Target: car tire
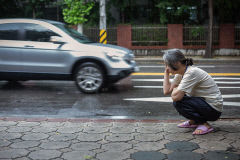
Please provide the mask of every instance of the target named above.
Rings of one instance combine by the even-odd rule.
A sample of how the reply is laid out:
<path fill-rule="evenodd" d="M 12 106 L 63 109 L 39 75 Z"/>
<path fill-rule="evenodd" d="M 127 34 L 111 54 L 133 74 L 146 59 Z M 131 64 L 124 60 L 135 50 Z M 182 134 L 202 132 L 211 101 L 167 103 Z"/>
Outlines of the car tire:
<path fill-rule="evenodd" d="M 96 93 L 100 91 L 104 85 L 105 80 L 105 76 L 103 71 L 101 67 L 98 65 L 94 63 L 90 62 L 86 62 L 77 67 L 74 73 L 74 77 L 75 83 L 80 91 L 84 93 Z"/>

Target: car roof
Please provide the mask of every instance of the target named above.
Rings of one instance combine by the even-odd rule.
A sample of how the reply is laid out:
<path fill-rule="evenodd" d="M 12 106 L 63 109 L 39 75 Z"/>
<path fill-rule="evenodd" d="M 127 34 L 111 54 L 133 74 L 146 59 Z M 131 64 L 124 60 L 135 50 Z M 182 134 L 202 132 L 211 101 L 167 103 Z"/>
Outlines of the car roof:
<path fill-rule="evenodd" d="M 0 19 L 0 23 L 2 21 L 14 22 L 12 23 L 21 21 L 25 22 L 23 21 L 29 22 L 40 21 L 45 22 L 56 25 L 56 24 L 60 24 L 63 25 L 64 23 L 56 21 L 44 19 L 38 19 L 24 18 L 7 18 L 3 19 Z"/>

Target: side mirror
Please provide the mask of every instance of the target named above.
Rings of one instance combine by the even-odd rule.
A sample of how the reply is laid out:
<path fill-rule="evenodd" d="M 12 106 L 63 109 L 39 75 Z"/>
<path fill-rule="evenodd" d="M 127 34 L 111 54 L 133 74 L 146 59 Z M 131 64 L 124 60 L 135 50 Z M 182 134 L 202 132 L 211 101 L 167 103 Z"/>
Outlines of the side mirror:
<path fill-rule="evenodd" d="M 57 36 L 51 36 L 50 38 L 50 42 L 52 42 L 58 44 L 63 44 L 67 42 L 61 37 Z"/>

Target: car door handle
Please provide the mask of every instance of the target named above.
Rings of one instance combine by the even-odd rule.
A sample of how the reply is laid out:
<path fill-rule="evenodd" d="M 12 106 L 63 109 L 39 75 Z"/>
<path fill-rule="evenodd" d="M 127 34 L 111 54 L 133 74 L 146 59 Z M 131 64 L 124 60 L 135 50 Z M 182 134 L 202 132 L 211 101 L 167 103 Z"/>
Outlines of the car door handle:
<path fill-rule="evenodd" d="M 35 46 L 27 45 L 23 46 L 29 48 L 31 48 Z"/>

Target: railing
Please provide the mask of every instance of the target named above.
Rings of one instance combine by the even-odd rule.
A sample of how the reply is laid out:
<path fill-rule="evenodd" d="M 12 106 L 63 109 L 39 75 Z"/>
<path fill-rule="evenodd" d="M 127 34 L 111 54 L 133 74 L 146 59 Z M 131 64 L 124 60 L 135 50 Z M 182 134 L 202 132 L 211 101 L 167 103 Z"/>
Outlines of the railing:
<path fill-rule="evenodd" d="M 100 31 L 99 27 L 84 27 L 83 32 L 84 36 L 85 35 L 91 40 L 95 42 L 99 42 L 99 35 Z M 117 44 L 117 27 L 108 27 L 107 30 L 107 43 L 110 44 Z"/>
<path fill-rule="evenodd" d="M 240 25 L 235 25 L 235 45 L 240 45 Z"/>
<path fill-rule="evenodd" d="M 167 36 L 168 36 L 167 30 L 167 26 L 159 26 L 154 25 L 156 26 L 132 26 L 132 45 L 135 46 L 154 46 L 167 45 L 168 40 Z"/>
<path fill-rule="evenodd" d="M 206 26 L 184 26 L 183 29 L 183 45 L 206 45 L 207 39 L 207 35 L 208 27 Z M 219 26 L 213 26 L 213 43 L 214 45 L 218 45 L 219 43 Z"/>

